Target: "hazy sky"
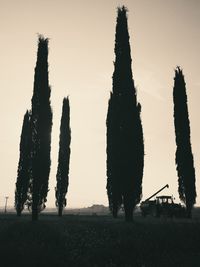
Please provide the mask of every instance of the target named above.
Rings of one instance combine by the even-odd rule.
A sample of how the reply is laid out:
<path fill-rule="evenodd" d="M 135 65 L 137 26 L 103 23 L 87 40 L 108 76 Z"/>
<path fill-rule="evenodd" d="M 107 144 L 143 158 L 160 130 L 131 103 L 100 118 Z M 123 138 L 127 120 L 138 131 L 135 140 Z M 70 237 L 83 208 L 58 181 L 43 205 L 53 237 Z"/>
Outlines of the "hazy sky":
<path fill-rule="evenodd" d="M 37 45 L 37 32 L 49 38 L 49 78 L 52 89 L 51 100 L 53 111 L 52 149 L 51 155 L 52 161 L 49 185 L 48 206 L 54 206 L 59 135 L 60 120 L 63 97 L 69 95 L 71 110 L 71 127 L 72 135 L 69 186 L 67 198 L 69 207 L 81 207 L 88 206 L 94 203 L 107 205 L 106 182 L 106 129 L 105 125 L 109 93 L 112 88 L 112 82 L 116 17 L 116 8 L 123 4 L 129 8 L 128 19 L 132 59 L 133 75 L 138 92 L 138 99 L 142 106 L 142 119 L 145 143 L 145 165 L 143 181 L 143 196 L 144 198 L 169 182 L 170 187 L 165 193 L 174 195 L 179 203 L 177 191 L 178 187 L 175 165 L 175 140 L 173 118 L 173 100 L 172 96 L 174 72 L 175 66 L 180 65 L 184 72 L 187 88 L 192 146 L 196 171 L 197 189 L 198 195 L 200 186 L 199 178 L 200 174 L 200 129 L 199 122 L 200 104 L 200 70 L 199 66 L 200 30 L 200 0 L 127 0 L 123 1 L 101 0 L 0 0 L 0 121 L 1 125 L 0 138 L 1 147 L 0 162 L 0 206 L 4 205 L 4 196 L 9 195 L 9 205 L 13 205 L 19 153 L 19 145 L 23 116 L 26 109 L 30 109 L 33 86 L 34 69 L 36 61 Z M 200 196 L 196 202 L 200 206 Z"/>

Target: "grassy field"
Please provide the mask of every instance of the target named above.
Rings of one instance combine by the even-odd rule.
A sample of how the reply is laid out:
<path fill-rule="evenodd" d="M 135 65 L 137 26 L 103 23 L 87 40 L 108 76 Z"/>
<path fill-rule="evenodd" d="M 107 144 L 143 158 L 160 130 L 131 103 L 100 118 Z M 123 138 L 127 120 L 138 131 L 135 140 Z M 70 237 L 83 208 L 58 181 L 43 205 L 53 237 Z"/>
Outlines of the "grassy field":
<path fill-rule="evenodd" d="M 60 218 L 52 214 L 41 214 L 38 222 L 31 222 L 30 215 L 23 215 L 18 219 L 15 214 L 0 214 L 0 266 L 4 267 L 8 266 L 17 267 L 29 266 L 31 267 L 46 266 L 65 267 L 69 266 L 84 267 L 98 267 L 117 266 L 126 267 L 130 266 L 151 267 L 168 267 L 172 266 L 177 267 L 200 267 L 200 219 L 196 217 L 192 220 L 182 219 L 159 219 L 148 217 L 144 219 L 140 216 L 136 216 L 133 223 L 125 223 L 123 218 L 113 219 L 109 216 L 96 216 L 66 215 Z"/>

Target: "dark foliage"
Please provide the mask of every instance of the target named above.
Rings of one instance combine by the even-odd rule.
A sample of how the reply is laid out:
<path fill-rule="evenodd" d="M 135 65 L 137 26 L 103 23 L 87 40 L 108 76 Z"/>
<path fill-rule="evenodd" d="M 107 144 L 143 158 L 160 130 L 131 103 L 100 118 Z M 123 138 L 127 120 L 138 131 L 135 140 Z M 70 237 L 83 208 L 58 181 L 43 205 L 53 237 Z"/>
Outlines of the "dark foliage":
<path fill-rule="evenodd" d="M 50 103 L 50 94 L 51 92 L 49 84 L 48 75 L 48 39 L 44 39 L 41 35 L 39 38 L 38 45 L 37 61 L 36 63 L 34 81 L 34 87 L 32 101 L 31 132 L 32 130 L 32 177 L 30 186 L 29 191 L 29 200 L 32 211 L 32 219 L 37 221 L 38 214 L 41 210 L 45 208 L 45 202 L 47 201 L 48 185 L 49 176 L 51 161 L 50 157 L 51 143 L 52 114 Z"/>
<path fill-rule="evenodd" d="M 31 146 L 31 140 L 30 119 L 30 115 L 28 111 L 27 111 L 24 116 L 20 143 L 20 156 L 18 165 L 18 169 L 16 185 L 15 196 L 15 208 L 17 212 L 17 215 L 20 216 L 26 202 L 31 172 L 30 158 Z"/>
<path fill-rule="evenodd" d="M 176 162 L 178 177 L 178 181 L 179 187 L 178 189 L 180 198 L 186 205 L 187 212 L 189 217 L 191 217 L 192 208 L 195 203 L 196 199 L 195 176 L 195 172 L 193 160 L 193 157 L 190 140 L 190 124 L 188 114 L 186 86 L 183 74 L 181 69 L 178 66 L 175 71 L 174 86 L 173 90 L 174 110 L 174 120 L 176 139 L 176 143 L 177 147 L 176 152 Z"/>
<path fill-rule="evenodd" d="M 69 177 L 69 171 L 70 149 L 71 136 L 70 123 L 70 114 L 69 99 L 64 98 L 63 101 L 62 114 L 60 128 L 60 135 L 59 148 L 58 165 L 56 179 L 57 179 L 56 194 L 56 205 L 58 208 L 58 212 L 59 216 L 62 216 L 62 213 L 63 209 L 66 205 L 66 194 L 68 189 Z"/>
<path fill-rule="evenodd" d="M 110 97 L 107 116 L 107 189 L 109 204 L 109 206 L 115 218 L 122 203 L 124 206 L 126 220 L 132 220 L 133 211 L 137 203 L 140 201 L 142 193 L 142 183 L 144 159 L 144 147 L 142 126 L 140 117 L 141 105 L 137 102 L 136 91 L 132 75 L 130 49 L 127 21 L 126 8 L 124 7 L 118 9 L 118 13 L 115 40 L 115 51 L 116 59 L 114 64 L 113 83 L 113 91 Z"/>
<path fill-rule="evenodd" d="M 113 93 L 111 93 L 108 106 L 107 121 L 107 190 L 109 206 L 114 218 L 118 217 L 117 216 L 118 211 L 120 208 L 122 204 L 122 197 L 118 184 L 120 183 L 119 176 L 115 175 L 115 171 L 116 173 L 117 171 L 116 154 L 114 154 L 117 148 L 117 131 L 116 127 L 117 125 L 116 121 L 117 119 L 113 110 L 114 106 L 114 98 Z"/>

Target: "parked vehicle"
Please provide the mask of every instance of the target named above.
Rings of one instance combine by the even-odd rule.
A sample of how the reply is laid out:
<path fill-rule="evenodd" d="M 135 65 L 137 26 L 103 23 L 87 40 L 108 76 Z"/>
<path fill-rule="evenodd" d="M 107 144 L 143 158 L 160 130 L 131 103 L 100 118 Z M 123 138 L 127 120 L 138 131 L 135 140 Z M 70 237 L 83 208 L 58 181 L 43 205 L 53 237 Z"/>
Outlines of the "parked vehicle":
<path fill-rule="evenodd" d="M 167 184 L 159 190 L 144 201 L 142 201 L 140 207 L 142 215 L 143 216 L 151 215 L 155 217 L 165 216 L 168 217 L 185 217 L 186 215 L 186 211 L 185 207 L 180 204 L 176 203 L 174 203 L 174 200 L 172 196 L 164 195 L 156 197 L 154 200 L 150 200 L 160 192 L 166 188 L 169 188 L 169 185 Z"/>

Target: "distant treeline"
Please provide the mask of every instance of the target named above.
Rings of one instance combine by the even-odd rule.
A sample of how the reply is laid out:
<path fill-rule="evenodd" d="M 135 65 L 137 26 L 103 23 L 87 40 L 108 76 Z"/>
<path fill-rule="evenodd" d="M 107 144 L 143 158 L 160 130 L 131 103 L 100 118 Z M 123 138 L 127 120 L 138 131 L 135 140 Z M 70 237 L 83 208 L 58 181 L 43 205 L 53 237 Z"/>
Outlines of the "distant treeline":
<path fill-rule="evenodd" d="M 114 218 L 116 218 L 121 207 L 123 206 L 126 221 L 132 221 L 133 217 L 133 211 L 142 198 L 142 185 L 144 162 L 144 141 L 142 124 L 141 119 L 141 105 L 137 100 L 137 92 L 133 80 L 131 64 L 132 63 L 127 22 L 127 10 L 124 6 L 117 9 L 117 16 L 115 42 L 115 57 L 112 89 L 109 100 L 106 124 L 107 128 L 107 191 L 109 206 Z M 15 208 L 19 217 L 25 206 L 32 212 L 32 220 L 37 220 L 40 212 L 44 209 L 49 189 L 48 184 L 51 162 L 50 156 L 51 148 L 52 112 L 50 101 L 51 89 L 49 85 L 48 72 L 48 39 L 39 35 L 38 44 L 37 62 L 36 62 L 31 110 L 25 112 L 22 128 L 20 146 L 20 153 L 16 185 L 15 198 Z M 190 141 L 190 130 L 187 103 L 187 98 L 184 77 L 181 69 L 178 66 L 175 73 L 173 93 L 174 107 L 174 119 L 176 142 L 177 147 L 176 154 L 176 162 L 178 177 L 178 190 L 181 200 L 185 203 L 187 211 L 188 217 L 191 217 L 191 212 L 196 200 L 195 173 L 193 158 Z M 70 148 L 71 135 L 70 122 L 70 107 L 69 98 L 63 98 L 62 113 L 60 127 L 60 133 L 59 150 L 55 192 L 56 204 L 59 216 L 62 216 L 63 208 L 67 205 L 66 196 L 68 190 L 69 178 Z"/>

